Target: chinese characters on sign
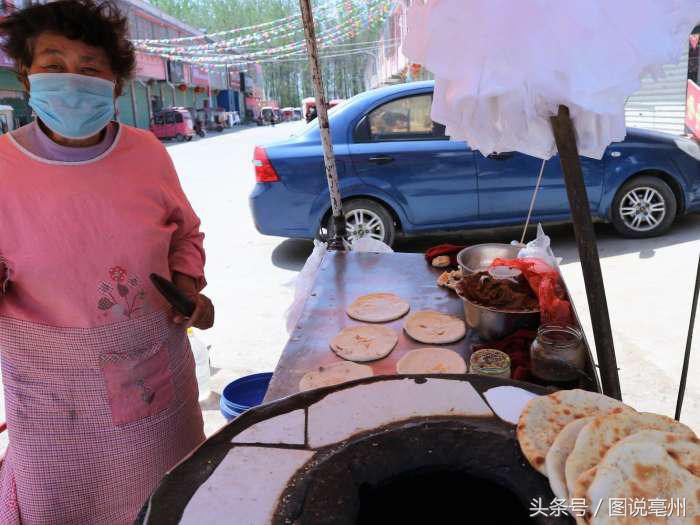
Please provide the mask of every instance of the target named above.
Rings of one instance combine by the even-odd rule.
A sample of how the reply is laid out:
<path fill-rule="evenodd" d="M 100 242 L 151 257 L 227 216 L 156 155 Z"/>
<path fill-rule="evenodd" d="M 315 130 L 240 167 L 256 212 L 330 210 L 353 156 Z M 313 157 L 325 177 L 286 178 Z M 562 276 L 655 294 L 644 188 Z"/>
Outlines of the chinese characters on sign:
<path fill-rule="evenodd" d="M 542 498 L 534 498 L 530 504 L 530 517 L 560 517 L 566 515 L 578 517 L 584 517 L 589 512 L 594 517 L 606 512 L 609 517 L 686 517 L 686 503 L 685 498 L 654 498 L 650 499 L 634 498 L 610 498 L 605 506 L 603 500 L 589 507 L 588 502 L 582 498 L 573 498 L 569 503 L 566 499 L 555 498 L 547 506 L 543 503 Z"/>

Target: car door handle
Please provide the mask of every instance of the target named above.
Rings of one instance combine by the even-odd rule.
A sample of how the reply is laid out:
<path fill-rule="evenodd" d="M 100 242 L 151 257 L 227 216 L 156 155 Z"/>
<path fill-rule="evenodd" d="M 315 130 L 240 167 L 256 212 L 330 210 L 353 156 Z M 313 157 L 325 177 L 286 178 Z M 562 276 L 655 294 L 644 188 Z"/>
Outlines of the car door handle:
<path fill-rule="evenodd" d="M 488 156 L 489 159 L 496 160 L 505 160 L 510 158 L 513 156 L 513 152 L 505 152 L 501 153 L 493 153 L 489 155 Z"/>
<path fill-rule="evenodd" d="M 372 162 L 378 164 L 385 164 L 393 162 L 395 160 L 394 157 L 386 155 L 379 155 L 375 156 L 369 157 L 369 162 Z"/>

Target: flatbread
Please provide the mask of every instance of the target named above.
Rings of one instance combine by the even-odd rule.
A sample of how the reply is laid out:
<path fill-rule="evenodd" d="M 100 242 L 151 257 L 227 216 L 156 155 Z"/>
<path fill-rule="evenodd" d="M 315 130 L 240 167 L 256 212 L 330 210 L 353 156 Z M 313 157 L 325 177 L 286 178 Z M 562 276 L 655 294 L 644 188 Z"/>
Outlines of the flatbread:
<path fill-rule="evenodd" d="M 566 482 L 565 471 L 566 460 L 573 449 L 580 431 L 589 423 L 596 419 L 593 417 L 588 417 L 575 420 L 569 423 L 560 431 L 546 455 L 545 464 L 546 468 L 546 472 L 552 491 L 557 498 L 564 499 L 568 499 L 569 493 Z"/>
<path fill-rule="evenodd" d="M 363 362 L 377 360 L 386 357 L 394 348 L 398 342 L 398 334 L 393 330 L 385 326 L 369 325 L 358 325 L 344 328 L 333 340 L 330 345 L 333 351 L 340 357 L 349 361 Z"/>
<path fill-rule="evenodd" d="M 410 351 L 399 360 L 396 366 L 396 370 L 398 374 L 432 374 L 441 373 L 462 374 L 467 372 L 467 366 L 465 361 L 457 352 L 444 348 L 421 348 Z"/>
<path fill-rule="evenodd" d="M 404 327 L 407 334 L 416 341 L 426 344 L 448 344 L 456 342 L 462 339 L 466 334 L 466 324 L 460 319 L 450 315 L 430 310 L 426 310 L 412 313 L 406 321 Z"/>
<path fill-rule="evenodd" d="M 565 474 L 568 490 L 572 492 L 577 478 L 584 472 L 594 467 L 602 460 L 604 455 L 614 444 L 630 435 L 646 430 L 654 430 L 677 433 L 689 437 L 693 437 L 694 433 L 690 428 L 668 417 L 652 413 L 631 413 L 615 414 L 598 417 L 585 426 L 579 434 L 574 447 L 566 461 Z"/>
<path fill-rule="evenodd" d="M 574 515 L 577 525 L 590 525 L 590 520 L 595 509 L 590 506 L 590 501 L 587 496 L 587 492 L 595 477 L 597 469 L 597 466 L 580 475 L 574 485 L 574 490 L 570 494 L 572 500 L 576 500 L 580 503 L 585 501 L 585 505 L 576 505 L 579 507 L 585 507 L 586 511 L 586 515 L 582 517 Z"/>
<path fill-rule="evenodd" d="M 403 317 L 410 309 L 410 304 L 394 293 L 373 293 L 358 297 L 353 303 L 349 305 L 346 311 L 348 316 L 359 321 L 374 323 L 380 323 L 392 321 Z"/>
<path fill-rule="evenodd" d="M 343 361 L 324 366 L 320 366 L 315 370 L 310 371 L 305 374 L 300 381 L 299 386 L 301 392 L 339 384 L 355 380 L 373 376 L 373 369 L 369 366 L 347 361 Z"/>
<path fill-rule="evenodd" d="M 586 391 L 580 389 L 559 391 L 549 395 L 537 397 L 530 401 L 521 415 L 517 426 L 517 437 L 523 453 L 533 467 L 546 476 L 546 454 L 559 433 L 566 425 L 572 421 L 586 417 L 634 410 L 621 402 L 603 395 Z"/>
<path fill-rule="evenodd" d="M 623 499 L 627 502 L 645 498 L 648 506 L 650 499 L 664 500 L 668 512 L 671 500 L 685 502 L 685 516 L 676 512 L 660 523 L 699 524 L 700 508 L 700 440 L 696 437 L 689 437 L 679 434 L 650 430 L 636 433 L 620 441 L 607 452 L 599 465 L 580 476 L 582 483 L 577 484 L 579 494 L 592 474 L 593 479 L 585 494 L 590 508 L 596 509 L 602 500 L 600 511 L 588 521 L 593 525 L 618 525 L 629 522 L 629 517 L 609 516 L 608 503 L 611 499 Z M 642 517 L 638 523 L 646 522 Z"/>

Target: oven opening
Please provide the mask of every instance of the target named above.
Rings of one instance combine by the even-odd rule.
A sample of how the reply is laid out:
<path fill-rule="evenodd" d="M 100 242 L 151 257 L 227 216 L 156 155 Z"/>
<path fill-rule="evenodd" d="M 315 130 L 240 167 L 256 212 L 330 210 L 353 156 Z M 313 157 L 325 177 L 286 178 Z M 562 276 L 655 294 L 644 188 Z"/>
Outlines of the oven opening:
<path fill-rule="evenodd" d="M 493 482 L 471 475 L 465 471 L 447 467 L 432 467 L 411 471 L 397 475 L 373 485 L 366 483 L 359 486 L 359 509 L 356 525 L 375 525 L 381 523 L 417 523 L 445 525 L 471 523 L 488 523 L 492 525 L 509 525 L 530 524 L 529 512 L 511 491 Z"/>

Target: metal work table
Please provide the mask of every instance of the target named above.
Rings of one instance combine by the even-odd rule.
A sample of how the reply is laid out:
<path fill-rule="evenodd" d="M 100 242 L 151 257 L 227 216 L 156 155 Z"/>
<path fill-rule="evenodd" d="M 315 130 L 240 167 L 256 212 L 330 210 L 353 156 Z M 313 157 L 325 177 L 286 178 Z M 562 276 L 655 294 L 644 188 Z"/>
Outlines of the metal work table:
<path fill-rule="evenodd" d="M 382 254 L 347 252 L 328 252 L 321 263 L 311 294 L 306 303 L 299 321 L 282 353 L 264 401 L 268 402 L 298 393 L 298 383 L 305 373 L 318 367 L 342 361 L 330 348 L 331 339 L 346 326 L 363 324 L 348 317 L 345 311 L 347 306 L 360 295 L 376 292 L 389 292 L 397 294 L 410 303 L 412 312 L 430 309 L 453 315 L 464 319 L 462 300 L 449 290 L 437 286 L 436 281 L 441 271 L 429 266 L 422 255 L 400 253 Z M 375 375 L 396 375 L 396 363 L 410 350 L 427 346 L 408 337 L 403 330 L 405 318 L 385 324 L 398 332 L 399 341 L 393 352 L 383 359 L 368 363 L 373 368 Z M 467 337 L 452 345 L 439 345 L 456 351 L 469 362 L 472 344 L 478 343 L 478 339 L 468 330 Z M 581 385 L 585 389 L 601 391 L 596 379 L 589 384 Z M 584 337 L 589 359 L 588 374 L 594 377 L 591 355 Z"/>

